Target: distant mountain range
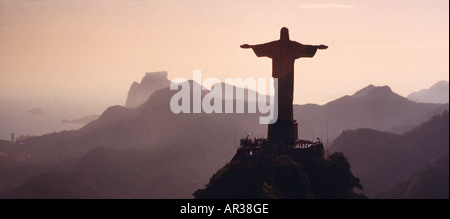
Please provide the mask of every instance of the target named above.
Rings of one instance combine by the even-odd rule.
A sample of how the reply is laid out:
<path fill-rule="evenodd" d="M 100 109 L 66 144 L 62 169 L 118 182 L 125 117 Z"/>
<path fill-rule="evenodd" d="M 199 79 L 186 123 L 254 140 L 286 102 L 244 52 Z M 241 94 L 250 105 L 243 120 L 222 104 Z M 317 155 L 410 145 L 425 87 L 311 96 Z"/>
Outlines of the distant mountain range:
<path fill-rule="evenodd" d="M 24 153 L 30 158 L 10 171 L 0 171 L 0 185 L 20 186 L 11 193 L 5 193 L 7 197 L 36 197 L 43 196 L 36 191 L 48 191 L 49 185 L 55 185 L 61 180 L 78 179 L 91 182 L 90 173 L 99 171 L 95 178 L 100 182 L 88 185 L 103 185 L 109 183 L 118 190 L 122 190 L 115 195 L 109 192 L 88 194 L 98 194 L 100 198 L 106 193 L 108 198 L 114 197 L 181 198 L 189 198 L 198 187 L 207 183 L 210 176 L 234 155 L 235 144 L 246 132 L 244 127 L 254 126 L 258 121 L 256 114 L 249 115 L 243 114 L 174 114 L 170 111 L 169 104 L 170 99 L 175 92 L 168 89 L 163 89 L 154 93 L 146 103 L 137 108 L 131 109 L 118 106 L 111 107 L 102 114 L 99 119 L 76 131 L 69 131 L 51 134 L 35 138 L 30 138 L 16 143 L 14 150 L 9 152 L 11 157 Z M 126 177 L 133 177 L 140 185 L 126 184 L 131 187 L 121 187 L 122 183 L 132 180 Z M 69 185 L 78 188 L 80 181 L 70 181 Z M 8 175 L 13 173 L 21 176 L 14 181 Z M 60 189 L 58 194 L 63 194 L 71 188 L 54 188 Z M 45 170 L 53 172 L 49 175 L 41 175 Z M 75 168 L 79 164 L 83 164 L 83 168 Z M 80 197 L 80 193 L 86 194 L 83 189 L 76 197 Z M 100 165 L 99 163 L 107 162 L 109 165 Z M 140 190 L 144 185 L 146 192 Z M 30 170 L 30 164 L 36 167 Z M 118 168 L 125 168 L 123 173 Z M 98 192 L 104 191 L 99 187 Z M 30 189 L 30 187 L 43 189 Z M 112 182 L 111 177 L 115 177 Z"/>
<path fill-rule="evenodd" d="M 350 96 L 345 96 L 330 102 L 324 105 L 307 104 L 294 107 L 294 116 L 299 124 L 299 138 L 311 139 L 315 136 L 324 139 L 328 136 L 329 142 L 332 142 L 343 131 L 349 129 L 368 128 L 400 134 L 413 128 L 428 120 L 433 116 L 449 109 L 449 104 L 433 104 L 417 103 L 409 100 L 395 93 L 387 86 L 378 87 L 373 85 L 369 85 Z"/>
<path fill-rule="evenodd" d="M 350 130 L 346 131 L 335 140 L 331 147 L 331 151 L 336 151 L 343 152 L 348 159 L 351 165 L 353 174 L 359 178 L 364 187 L 365 194 L 369 197 L 382 198 L 448 198 L 449 172 L 448 160 L 449 146 L 449 114 L 447 110 L 441 115 L 436 116 L 427 122 L 402 135 L 398 135 L 390 133 L 367 129 Z"/>
<path fill-rule="evenodd" d="M 125 107 L 130 108 L 134 108 L 146 102 L 151 95 L 156 91 L 163 88 L 170 86 L 170 82 L 167 78 L 168 73 L 165 70 L 160 72 L 150 72 L 146 73 L 144 77 L 142 78 L 141 83 L 135 82 L 130 87 L 125 105 Z"/>
<path fill-rule="evenodd" d="M 195 190 L 206 184 L 213 173 L 231 159 L 235 152 L 239 139 L 249 133 L 255 136 L 266 136 L 267 125 L 258 125 L 260 114 L 173 114 L 169 107 L 169 100 L 178 91 L 171 91 L 167 87 L 154 92 L 146 102 L 135 108 L 116 106 L 109 107 L 98 119 L 75 131 L 67 131 L 29 138 L 16 142 L 13 147 L 5 152 L 8 158 L 7 165 L 0 169 L 0 196 L 25 198 L 32 197 L 67 197 L 80 197 L 131 198 L 135 197 L 158 198 L 190 198 Z M 309 139 L 314 135 L 323 139 L 328 131 L 330 141 L 339 135 L 343 130 L 359 128 L 372 128 L 384 131 L 396 129 L 407 130 L 448 109 L 448 104 L 428 104 L 412 102 L 392 92 L 389 87 L 376 87 L 371 85 L 350 96 L 346 96 L 324 105 L 307 105 L 295 106 L 294 111 L 295 117 L 299 123 L 299 133 L 301 137 Z M 203 90 L 202 97 L 209 91 Z"/>
<path fill-rule="evenodd" d="M 435 84 L 429 88 L 420 90 L 421 91 L 414 92 L 407 96 L 408 99 L 416 102 L 429 103 L 449 103 L 449 82 L 447 81 L 440 81 Z"/>

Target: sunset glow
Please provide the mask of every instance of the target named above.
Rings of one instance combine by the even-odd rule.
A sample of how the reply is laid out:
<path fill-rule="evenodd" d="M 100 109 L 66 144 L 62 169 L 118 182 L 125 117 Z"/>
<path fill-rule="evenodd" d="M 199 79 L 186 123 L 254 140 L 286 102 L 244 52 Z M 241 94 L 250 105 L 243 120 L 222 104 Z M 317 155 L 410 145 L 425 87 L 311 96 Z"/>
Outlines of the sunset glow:
<path fill-rule="evenodd" d="M 297 1 L 285 1 L 281 4 L 275 1 L 202 1 L 150 1 L 103 0 L 93 1 L 82 0 L 60 1 L 56 0 L 26 1 L 0 0 L 0 87 L 3 98 L 32 98 L 46 96 L 61 98 L 72 97 L 81 99 L 88 98 L 104 107 L 114 104 L 123 104 L 128 89 L 133 81 L 139 81 L 145 72 L 164 70 L 169 71 L 169 78 L 190 77 L 194 69 L 201 69 L 205 77 L 216 77 L 222 80 L 227 77 L 271 77 L 270 59 L 257 59 L 238 47 L 243 43 L 260 43 L 278 39 L 279 29 L 284 26 L 290 29 L 291 39 L 306 44 L 326 44 L 331 48 L 312 59 L 301 59 L 296 62 L 295 91 L 294 103 L 324 103 L 344 95 L 350 94 L 369 84 L 390 86 L 395 92 L 404 95 L 430 86 L 439 80 L 448 80 L 449 64 L 449 23 L 448 0 L 418 1 Z"/>

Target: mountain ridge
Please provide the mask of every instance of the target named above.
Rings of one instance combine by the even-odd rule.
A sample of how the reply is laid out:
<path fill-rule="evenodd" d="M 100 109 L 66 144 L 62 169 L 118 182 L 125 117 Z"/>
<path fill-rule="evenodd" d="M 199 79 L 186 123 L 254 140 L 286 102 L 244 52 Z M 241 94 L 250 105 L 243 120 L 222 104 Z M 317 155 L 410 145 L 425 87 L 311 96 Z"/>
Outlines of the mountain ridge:
<path fill-rule="evenodd" d="M 158 90 L 169 86 L 171 82 L 167 79 L 168 71 L 160 71 L 158 72 L 147 72 L 143 78 L 142 78 L 140 83 L 134 81 L 130 87 L 126 100 L 125 107 L 129 108 L 133 108 L 137 107 L 143 103 L 147 101 L 147 100 L 154 92 Z"/>
<path fill-rule="evenodd" d="M 294 105 L 294 117 L 299 123 L 299 138 L 309 139 L 313 136 L 319 136 L 323 139 L 327 138 L 331 142 L 346 129 L 369 128 L 384 131 L 389 131 L 394 133 L 401 134 L 429 119 L 433 116 L 441 113 L 449 108 L 449 104 L 440 104 L 418 103 L 409 100 L 395 93 L 387 86 L 382 86 L 378 87 L 369 85 L 351 95 L 347 95 L 322 105 Z"/>
<path fill-rule="evenodd" d="M 416 102 L 431 103 L 449 103 L 449 82 L 444 80 L 437 82 L 429 88 L 420 90 L 415 92 L 413 92 L 406 97 L 411 100 Z"/>
<path fill-rule="evenodd" d="M 425 165 L 443 154 L 448 154 L 449 148 L 449 139 L 448 132 L 449 128 L 448 111 L 445 111 L 443 114 L 435 116 L 430 120 L 411 130 L 401 135 L 389 133 L 368 129 L 347 130 L 340 135 L 331 145 L 330 150 L 342 152 L 346 155 L 352 167 L 355 176 L 360 178 L 365 188 L 366 195 L 370 197 L 377 194 L 383 189 L 392 184 L 398 183 L 406 178 Z"/>
<path fill-rule="evenodd" d="M 152 197 L 168 198 L 173 197 L 190 197 L 193 190 L 185 189 L 179 190 L 177 184 L 171 181 L 182 181 L 190 182 L 182 187 L 196 189 L 205 184 L 213 173 L 231 159 L 235 151 L 235 143 L 249 132 L 253 136 L 266 136 L 267 126 L 258 124 L 260 114 L 208 114 L 204 113 L 194 114 L 172 114 L 169 105 L 170 99 L 177 91 L 164 88 L 153 93 L 145 103 L 135 108 L 129 108 L 118 106 L 113 106 L 107 109 L 98 120 L 93 121 L 78 130 L 53 133 L 16 142 L 14 149 L 9 155 L 13 157 L 23 154 L 28 158 L 15 165 L 22 167 L 28 164 L 32 164 L 39 168 L 34 172 L 27 168 L 18 169 L 17 174 L 28 172 L 24 176 L 29 180 L 40 175 L 49 165 L 70 160 L 74 162 L 96 148 L 105 148 L 109 150 L 125 151 L 132 147 L 144 150 L 151 157 L 162 162 L 168 160 L 160 168 L 167 168 L 168 173 L 161 173 L 164 178 L 170 181 L 159 180 L 155 181 L 161 188 L 170 184 L 170 189 L 160 193 L 145 193 Z M 333 135 L 338 135 L 345 129 L 366 126 L 374 127 L 374 123 L 379 120 L 383 122 L 393 120 L 392 125 L 402 120 L 392 119 L 390 114 L 382 115 L 381 119 L 369 113 L 376 115 L 377 111 L 370 108 L 384 103 L 395 104 L 396 95 L 391 99 L 377 93 L 378 89 L 373 88 L 367 94 L 357 98 L 350 96 L 344 97 L 348 101 L 341 105 L 339 100 L 326 106 L 312 105 L 294 106 L 295 117 L 299 123 L 300 133 L 303 138 L 308 139 L 314 134 L 319 137 L 325 136 L 316 133 L 325 133 L 327 120 L 331 139 Z M 415 107 L 419 106 L 425 109 L 420 110 L 412 109 L 420 119 L 425 119 L 430 112 L 439 113 L 440 108 L 449 106 L 440 104 L 419 104 L 406 100 L 401 101 Z M 356 120 L 346 116 L 351 116 L 362 110 L 368 111 L 361 117 L 371 117 L 362 123 L 351 126 Z M 16 188 L 24 183 L 22 179 L 10 183 L 8 189 Z M 405 114 L 405 107 L 399 107 L 400 111 L 394 115 Z M 376 100 L 365 100 L 365 97 L 372 97 Z M 337 119 L 331 124 L 330 116 Z M 202 90 L 203 97 L 209 90 Z M 306 133 L 305 128 L 309 129 L 312 134 Z M 57 167 L 49 169 L 60 171 Z M 402 118 L 407 121 L 411 116 Z M 186 81 L 192 86 L 193 81 Z M 147 170 L 156 173 L 152 168 Z M 58 180 L 54 173 L 53 179 Z M 66 173 L 67 168 L 61 170 Z M 360 104 L 367 105 L 361 108 Z M 9 173 L 5 170 L 5 176 Z M 390 111 L 381 111 L 385 113 Z"/>

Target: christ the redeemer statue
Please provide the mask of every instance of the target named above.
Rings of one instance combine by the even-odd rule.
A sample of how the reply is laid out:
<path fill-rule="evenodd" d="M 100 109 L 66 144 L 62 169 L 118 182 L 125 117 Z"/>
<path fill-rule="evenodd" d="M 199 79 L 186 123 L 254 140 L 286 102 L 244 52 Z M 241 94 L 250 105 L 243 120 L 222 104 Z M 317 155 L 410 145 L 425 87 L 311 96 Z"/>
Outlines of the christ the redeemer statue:
<path fill-rule="evenodd" d="M 252 45 L 245 44 L 240 46 L 245 49 L 252 48 L 257 57 L 268 57 L 272 59 L 272 78 L 278 78 L 278 89 L 275 87 L 275 97 L 278 97 L 278 119 L 274 124 L 270 124 L 268 130 L 268 138 L 271 143 L 278 144 L 282 143 L 289 144 L 293 144 L 298 138 L 298 125 L 293 118 L 293 101 L 294 79 L 294 63 L 296 59 L 304 57 L 312 58 L 318 49 L 327 49 L 328 47 L 324 45 L 305 45 L 289 39 L 289 33 L 287 27 L 282 27 L 280 34 L 280 40 L 269 42 L 264 44 Z"/>

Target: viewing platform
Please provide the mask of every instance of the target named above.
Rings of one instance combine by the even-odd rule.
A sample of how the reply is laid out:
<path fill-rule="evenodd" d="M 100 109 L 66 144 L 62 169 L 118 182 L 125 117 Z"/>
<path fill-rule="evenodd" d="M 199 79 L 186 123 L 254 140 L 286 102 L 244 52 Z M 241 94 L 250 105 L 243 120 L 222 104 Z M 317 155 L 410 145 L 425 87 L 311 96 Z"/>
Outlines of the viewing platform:
<path fill-rule="evenodd" d="M 285 153 L 296 160 L 302 160 L 308 158 L 315 157 L 319 158 L 324 157 L 324 148 L 323 144 L 319 139 L 316 141 L 312 141 L 300 139 L 296 140 L 294 145 L 286 145 L 282 143 L 274 148 L 269 142 L 267 138 L 251 138 L 247 137 L 240 139 L 240 144 L 235 155 L 232 159 L 230 163 L 237 163 L 241 161 L 258 158 L 262 156 L 272 156 L 276 154 L 280 155 Z"/>

